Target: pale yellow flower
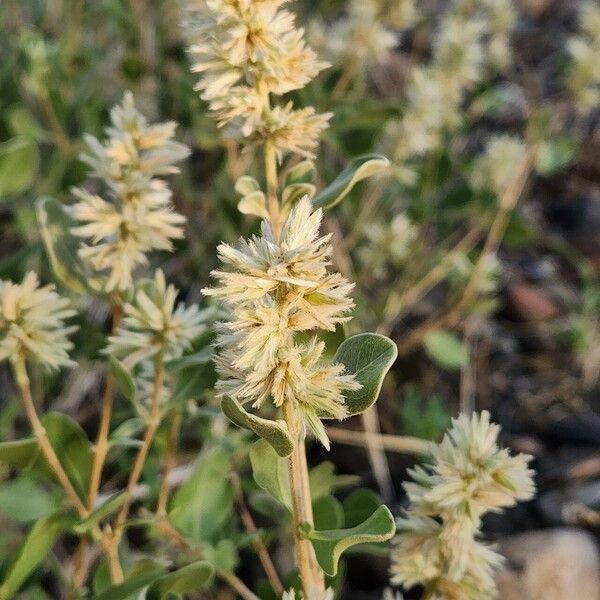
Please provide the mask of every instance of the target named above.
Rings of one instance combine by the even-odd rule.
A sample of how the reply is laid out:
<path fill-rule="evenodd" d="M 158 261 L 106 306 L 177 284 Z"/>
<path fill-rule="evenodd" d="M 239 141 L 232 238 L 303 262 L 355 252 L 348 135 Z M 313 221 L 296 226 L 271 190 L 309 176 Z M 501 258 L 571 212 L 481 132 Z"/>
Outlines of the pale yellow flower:
<path fill-rule="evenodd" d="M 136 267 L 147 263 L 147 253 L 154 250 L 173 250 L 172 240 L 182 238 L 185 218 L 174 211 L 171 199 L 172 195 L 164 180 L 156 178 L 179 171 L 174 163 L 184 158 L 189 152 L 187 147 L 172 140 L 176 123 L 170 122 L 153 125 L 148 124 L 144 116 L 135 108 L 132 95 L 127 92 L 121 105 L 114 107 L 111 113 L 112 127 L 107 129 L 108 138 L 104 144 L 91 136 L 86 137 L 90 152 L 82 157 L 93 169 L 93 174 L 103 179 L 110 190 L 106 199 L 79 187 L 72 190 L 79 201 L 71 207 L 72 216 L 80 225 L 72 228 L 72 233 L 86 240 L 79 253 L 97 271 L 108 275 L 103 289 L 107 292 L 128 290 L 133 282 L 133 272 Z"/>
<path fill-rule="evenodd" d="M 301 414 L 305 427 L 327 447 L 329 443 L 321 422 L 322 418 L 344 418 L 347 413 L 344 404 L 344 392 L 360 388 L 351 376 L 345 375 L 343 365 L 329 364 L 323 359 L 324 345 L 313 336 L 299 344 L 296 334 L 324 329 L 333 331 L 338 323 L 346 321 L 353 304 L 349 294 L 353 286 L 337 273 L 330 273 L 328 269 L 330 253 L 329 236 L 321 236 L 319 232 L 322 216 L 322 210 L 312 211 L 310 200 L 305 198 L 298 202 L 287 218 L 280 237 L 275 236 L 269 222 L 263 221 L 260 235 L 248 240 L 241 240 L 237 249 L 225 244 L 219 245 L 219 257 L 231 269 L 212 273 L 221 285 L 204 290 L 205 294 L 220 297 L 232 310 L 231 319 L 223 325 L 217 343 L 221 349 L 216 361 L 219 378 L 217 387 L 221 393 L 230 395 L 242 402 L 251 402 L 254 408 L 259 408 L 270 398 L 278 408 L 285 403 L 292 404 Z"/>
<path fill-rule="evenodd" d="M 205 331 L 204 316 L 195 304 L 186 308 L 183 304 L 175 305 L 178 292 L 173 285 L 167 285 L 162 270 L 157 270 L 154 279 L 139 284 L 133 301 L 124 305 L 124 319 L 116 334 L 109 337 L 105 353 L 117 356 L 131 366 L 160 354 L 166 362 L 179 357 L 190 348 L 194 340 Z"/>
<path fill-rule="evenodd" d="M 77 314 L 70 306 L 68 299 L 58 296 L 53 285 L 39 287 L 39 277 L 33 272 L 28 272 L 20 285 L 10 281 L 0 280 L 0 360 L 15 360 L 22 354 L 51 369 L 56 369 L 62 366 L 72 366 L 77 364 L 69 358 L 69 353 L 74 345 L 67 337 L 76 330 L 78 326 L 66 326 L 64 320 Z"/>

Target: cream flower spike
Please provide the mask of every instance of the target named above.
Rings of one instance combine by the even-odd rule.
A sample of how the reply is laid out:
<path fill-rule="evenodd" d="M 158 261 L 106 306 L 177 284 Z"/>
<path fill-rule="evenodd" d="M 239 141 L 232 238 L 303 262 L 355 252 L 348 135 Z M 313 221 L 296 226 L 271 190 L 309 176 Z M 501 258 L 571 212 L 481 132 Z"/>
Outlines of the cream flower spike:
<path fill-rule="evenodd" d="M 153 280 L 142 282 L 138 287 L 133 301 L 124 305 L 124 322 L 115 335 L 108 337 L 109 344 L 103 353 L 114 354 L 122 359 L 131 367 L 144 360 L 160 355 L 167 361 L 180 357 L 185 351 L 190 349 L 193 342 L 205 329 L 204 316 L 195 305 L 186 308 L 183 304 L 175 305 L 178 292 L 172 284 L 167 286 L 164 273 L 158 269 Z"/>
<path fill-rule="evenodd" d="M 462 415 L 452 421 L 452 426 L 440 444 L 431 446 L 432 464 L 424 468 L 418 467 L 410 472 L 413 481 L 404 484 L 410 503 L 406 517 L 398 520 L 398 534 L 392 555 L 391 580 L 408 588 L 420 584 L 435 590 L 435 597 L 463 600 L 484 600 L 494 596 L 493 572 L 503 560 L 494 550 L 479 541 L 481 518 L 486 512 L 496 512 L 519 501 L 531 498 L 534 492 L 533 473 L 527 466 L 530 457 L 521 454 L 513 456 L 496 445 L 500 427 L 490 423 L 490 414 L 486 410 L 480 414 Z"/>
<path fill-rule="evenodd" d="M 204 294 L 220 297 L 231 309 L 231 319 L 222 325 L 217 341 L 221 351 L 216 360 L 219 374 L 218 389 L 242 402 L 251 402 L 254 408 L 260 408 L 269 398 L 277 408 L 289 401 L 301 412 L 305 426 L 328 448 L 329 443 L 321 421 L 322 417 L 342 419 L 347 415 L 343 393 L 360 387 L 353 377 L 345 375 L 343 365 L 327 365 L 323 359 L 324 345 L 313 336 L 306 341 L 296 340 L 297 334 L 304 332 L 312 333 L 319 329 L 334 331 L 337 324 L 348 320 L 353 303 L 349 295 L 354 286 L 337 273 L 329 272 L 331 248 L 328 235 L 320 236 L 322 209 L 312 211 L 311 201 L 306 196 L 291 210 L 278 239 L 267 220 L 261 224 L 261 235 L 240 241 L 237 249 L 222 243 L 218 249 L 220 259 L 230 269 L 214 271 L 213 275 L 220 285 L 203 290 Z"/>
<path fill-rule="evenodd" d="M 76 330 L 78 326 L 65 326 L 64 320 L 75 315 L 76 311 L 70 308 L 68 299 L 60 297 L 52 284 L 40 288 L 37 273 L 28 272 L 20 285 L 10 281 L 0 280 L 0 360 L 15 360 L 20 356 L 24 356 L 42 364 L 50 369 L 57 369 L 62 366 L 73 366 L 77 364 L 69 358 L 69 353 L 74 345 L 67 337 Z"/>
<path fill-rule="evenodd" d="M 282 7 L 287 0 L 212 0 L 208 1 L 196 0 L 189 3 L 186 27 L 191 44 L 189 50 L 192 60 L 192 70 L 201 76 L 196 88 L 215 116 L 220 127 L 226 127 L 227 137 L 242 139 L 251 144 L 270 140 L 280 158 L 284 152 L 293 152 L 310 157 L 331 115 L 316 113 L 312 107 L 294 111 L 291 102 L 284 106 L 271 106 L 270 95 L 279 96 L 307 85 L 327 64 L 317 60 L 316 54 L 304 42 L 304 29 L 296 27 L 294 15 Z"/>
<path fill-rule="evenodd" d="M 147 253 L 156 250 L 172 251 L 172 240 L 183 238 L 184 217 L 175 212 L 171 199 L 172 194 L 165 182 L 157 177 L 179 172 L 175 164 L 190 154 L 187 147 L 172 140 L 176 125 L 173 121 L 150 126 L 145 118 L 135 107 L 132 94 L 126 93 L 122 105 L 114 107 L 111 113 L 112 126 L 106 130 L 108 138 L 104 144 L 89 135 L 86 139 L 90 152 L 81 157 L 92 169 L 94 175 L 103 179 L 109 188 L 110 196 L 107 200 L 80 187 L 72 190 L 79 201 L 71 207 L 72 217 L 81 224 L 71 229 L 73 234 L 86 240 L 79 252 L 81 257 L 90 263 L 95 270 L 108 275 L 104 288 L 107 293 L 129 290 L 133 283 L 133 272 L 136 267 L 147 263 Z"/>

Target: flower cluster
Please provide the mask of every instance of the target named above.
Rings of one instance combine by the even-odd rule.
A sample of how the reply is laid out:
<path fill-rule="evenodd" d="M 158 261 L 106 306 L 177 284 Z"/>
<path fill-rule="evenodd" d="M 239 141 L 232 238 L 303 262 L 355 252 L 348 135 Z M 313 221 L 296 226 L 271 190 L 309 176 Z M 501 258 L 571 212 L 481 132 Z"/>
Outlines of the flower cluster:
<path fill-rule="evenodd" d="M 598 58 L 600 51 L 600 7 L 595 2 L 586 2 L 581 9 L 580 20 L 581 32 L 571 37 L 568 44 L 568 48 L 572 61 L 569 69 L 567 82 L 570 90 L 573 95 L 579 110 L 586 112 L 596 107 L 600 102 L 600 62 Z"/>
<path fill-rule="evenodd" d="M 64 320 L 75 315 L 75 310 L 69 308 L 69 301 L 59 296 L 51 284 L 40 288 L 38 276 L 33 272 L 28 272 L 20 285 L 10 281 L 0 280 L 0 360 L 14 360 L 23 355 L 34 360 L 51 369 L 56 369 L 62 366 L 71 366 L 75 364 L 69 357 L 69 351 L 74 347 L 68 336 L 76 330 L 77 326 L 65 326 Z"/>
<path fill-rule="evenodd" d="M 390 52 L 398 44 L 398 35 L 396 31 L 408 28 L 414 21 L 416 13 L 412 0 L 394 3 L 394 7 L 380 0 L 351 0 L 348 6 L 346 15 L 328 27 L 321 21 L 314 20 L 310 28 L 311 40 L 324 56 L 329 57 L 333 63 L 343 66 L 352 65 L 353 72 L 358 73 L 372 65 L 385 62 Z"/>
<path fill-rule="evenodd" d="M 269 399 L 279 408 L 285 403 L 299 410 L 306 427 L 328 448 L 328 440 L 321 422 L 321 417 L 343 419 L 346 415 L 343 392 L 361 387 L 351 376 L 344 375 L 344 366 L 325 364 L 322 359 L 324 344 L 312 336 L 300 341 L 295 334 L 321 329 L 333 331 L 337 324 L 349 320 L 348 313 L 354 305 L 349 295 L 353 286 L 339 274 L 328 272 L 330 252 L 329 236 L 319 236 L 322 209 L 311 212 L 311 201 L 306 197 L 299 201 L 289 215 L 278 238 L 268 220 L 263 221 L 260 236 L 240 240 L 237 248 L 222 243 L 218 248 L 219 258 L 231 269 L 212 272 L 220 286 L 204 290 L 205 294 L 220 297 L 232 310 L 231 320 L 225 324 L 217 342 L 221 349 L 217 362 L 220 379 L 218 387 L 222 393 L 231 395 L 241 402 L 251 402 L 256 409 Z"/>
<path fill-rule="evenodd" d="M 81 157 L 92 169 L 93 175 L 102 179 L 107 184 L 109 200 L 80 188 L 72 190 L 79 201 L 71 207 L 73 218 L 81 224 L 72 229 L 72 233 L 86 240 L 79 253 L 98 271 L 109 273 L 104 287 L 106 292 L 127 290 L 132 284 L 132 273 L 136 266 L 147 263 L 146 253 L 153 250 L 172 250 L 172 239 L 182 238 L 185 218 L 174 211 L 171 200 L 171 192 L 160 176 L 178 172 L 174 164 L 189 155 L 187 147 L 172 140 L 176 126 L 174 121 L 150 126 L 143 115 L 137 111 L 131 93 L 126 93 L 122 104 L 111 111 L 112 126 L 106 130 L 108 138 L 104 144 L 91 136 L 85 137 L 89 152 Z"/>
<path fill-rule="evenodd" d="M 404 485 L 410 501 L 406 517 L 398 521 L 398 534 L 392 556 L 392 581 L 409 588 L 418 584 L 435 589 L 434 597 L 455 600 L 484 600 L 494 596 L 493 570 L 503 560 L 493 549 L 478 540 L 483 514 L 492 511 L 499 511 L 533 495 L 532 471 L 527 468 L 530 457 L 522 455 L 511 456 L 506 449 L 500 449 L 497 444 L 499 426 L 490 423 L 489 414 L 484 411 L 481 415 L 461 416 L 453 421 L 452 426 L 441 443 L 432 447 L 432 464 L 425 467 L 417 467 L 411 473 L 412 481 Z"/>
<path fill-rule="evenodd" d="M 308 598 L 301 596 L 298 597 L 296 592 L 293 588 L 284 592 L 281 597 L 281 600 L 334 600 L 335 596 L 335 592 L 332 588 L 328 588 L 323 592 L 319 592 L 311 594 Z"/>
<path fill-rule="evenodd" d="M 282 7 L 286 0 L 193 0 L 189 7 L 189 15 L 186 25 L 191 43 L 190 50 L 193 60 L 192 70 L 202 75 L 196 87 L 216 116 L 219 126 L 225 126 L 228 137 L 254 142 L 271 141 L 280 155 L 286 150 L 310 156 L 330 118 L 330 114 L 317 114 L 313 109 L 295 110 L 289 105 L 283 107 L 271 106 L 270 95 L 280 95 L 302 88 L 326 66 L 305 43 L 303 30 L 296 27 L 294 15 Z"/>
<path fill-rule="evenodd" d="M 418 227 L 402 212 L 394 216 L 391 223 L 374 222 L 365 227 L 365 233 L 368 243 L 358 250 L 360 260 L 375 278 L 382 278 L 386 276 L 389 265 L 396 267 L 405 261 L 409 254 L 410 250 L 418 235 Z"/>
<path fill-rule="evenodd" d="M 184 352 L 190 349 L 193 342 L 205 329 L 203 313 L 194 305 L 186 308 L 183 304 L 175 305 L 178 292 L 172 284 L 167 285 L 164 274 L 161 270 L 157 270 L 153 280 L 143 280 L 139 282 L 133 302 L 124 304 L 124 319 L 116 334 L 108 338 L 108 345 L 105 352 L 119 357 L 123 357 L 130 367 L 158 355 L 165 361 L 181 357 Z"/>
<path fill-rule="evenodd" d="M 466 92 L 472 90 L 484 77 L 487 70 L 496 71 L 503 69 L 510 60 L 509 34 L 515 19 L 515 12 L 511 0 L 487 0 L 475 3 L 470 0 L 454 0 L 450 10 L 443 16 L 434 39 L 431 63 L 415 67 L 410 78 L 406 95 L 406 108 L 401 120 L 389 123 L 383 144 L 386 150 L 392 154 L 403 178 L 410 182 L 411 172 L 402 168 L 403 163 L 411 157 L 432 151 L 440 145 L 445 131 L 455 129 L 460 123 L 462 118 L 460 109 Z"/>
<path fill-rule="evenodd" d="M 499 197 L 503 195 L 507 188 L 521 168 L 526 154 L 526 147 L 521 139 L 507 135 L 493 136 L 488 143 L 484 154 L 478 157 L 473 166 L 471 181 L 474 188 L 479 189 L 486 189 L 492 191 Z"/>

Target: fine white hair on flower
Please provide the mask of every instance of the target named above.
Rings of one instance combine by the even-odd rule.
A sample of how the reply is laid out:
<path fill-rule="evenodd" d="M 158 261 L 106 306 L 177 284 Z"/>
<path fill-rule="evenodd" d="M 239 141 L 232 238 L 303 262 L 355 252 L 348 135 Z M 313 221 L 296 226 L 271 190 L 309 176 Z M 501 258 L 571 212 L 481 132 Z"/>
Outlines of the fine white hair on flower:
<path fill-rule="evenodd" d="M 489 413 L 485 411 L 480 414 L 462 415 L 452 421 L 452 426 L 441 442 L 431 446 L 432 462 L 424 467 L 417 467 L 409 472 L 413 481 L 403 484 L 410 500 L 406 516 L 398 520 L 398 534 L 392 554 L 391 581 L 409 588 L 417 585 L 434 586 L 439 597 L 461 600 L 483 600 L 494 596 L 493 572 L 502 559 L 493 549 L 479 541 L 481 518 L 487 512 L 501 510 L 521 500 L 527 500 L 534 495 L 533 472 L 527 467 L 530 457 L 522 454 L 511 456 L 507 450 L 498 447 L 499 426 L 491 423 Z"/>
<path fill-rule="evenodd" d="M 181 303 L 176 306 L 177 290 L 172 284 L 167 286 L 164 273 L 158 269 L 153 280 L 141 281 L 137 287 L 133 301 L 124 304 L 124 316 L 122 324 L 114 335 L 108 338 L 108 344 L 104 352 L 121 358 L 131 367 L 160 354 L 165 362 L 180 357 L 205 330 L 205 316 L 195 304 L 187 308 Z"/>
<path fill-rule="evenodd" d="M 10 281 L 0 280 L 0 360 L 13 360 L 22 354 L 50 369 L 57 369 L 62 366 L 73 366 L 77 364 L 69 358 L 69 353 L 74 345 L 67 337 L 76 330 L 78 326 L 65 326 L 65 320 L 75 315 L 76 311 L 70 307 L 69 300 L 58 295 L 53 285 L 40 287 L 37 273 L 28 272 L 20 285 Z"/>
<path fill-rule="evenodd" d="M 319 115 L 311 108 L 293 110 L 291 105 L 270 107 L 270 95 L 281 95 L 303 87 L 328 65 L 318 60 L 315 53 L 305 44 L 303 28 L 296 28 L 294 15 L 283 7 L 286 0 L 235 1 L 231 0 L 193 0 L 188 3 L 188 16 L 185 23 L 190 45 L 189 51 L 192 58 L 192 70 L 201 76 L 196 88 L 216 117 L 219 126 L 224 127 L 227 136 L 236 139 L 245 139 L 248 143 L 260 142 L 267 138 L 273 143 L 278 154 L 292 151 L 310 157 L 331 115 L 327 114 Z"/>
<path fill-rule="evenodd" d="M 187 147 L 173 140 L 176 124 L 172 122 L 150 125 L 145 118 L 136 108 L 131 93 L 126 93 L 122 104 L 114 107 L 111 113 L 112 126 L 106 129 L 108 139 L 103 143 L 91 136 L 85 136 L 89 151 L 81 157 L 92 169 L 92 174 L 103 179 L 107 186 L 109 194 L 107 199 L 79 187 L 72 190 L 78 201 L 71 208 L 72 216 L 81 225 L 71 228 L 73 234 L 86 240 L 79 253 L 97 272 L 108 273 L 104 288 L 106 292 L 128 290 L 133 282 L 132 273 L 137 266 L 147 264 L 147 253 L 154 250 L 173 250 L 172 240 L 182 238 L 185 218 L 174 210 L 171 191 L 160 177 L 179 171 L 175 164 L 190 154 Z"/>
<path fill-rule="evenodd" d="M 321 418 L 343 419 L 347 414 L 343 395 L 345 391 L 359 389 L 360 385 L 338 364 L 329 364 L 324 359 L 325 345 L 313 335 L 318 330 L 334 331 L 337 324 L 347 321 L 353 304 L 349 294 L 354 286 L 337 273 L 329 271 L 331 248 L 329 243 L 330 235 L 320 235 L 322 209 L 313 211 L 309 197 L 303 197 L 289 214 L 279 237 L 275 235 L 268 220 L 263 221 L 260 235 L 239 242 L 237 248 L 222 243 L 218 249 L 220 259 L 228 269 L 212 272 L 219 286 L 202 290 L 205 294 L 219 297 L 231 310 L 231 318 L 222 325 L 217 341 L 220 351 L 216 361 L 219 377 L 217 389 L 259 409 L 269 398 L 277 408 L 290 402 L 302 415 L 305 428 L 328 448 L 329 444 Z M 298 339 L 301 332 L 305 339 Z"/>

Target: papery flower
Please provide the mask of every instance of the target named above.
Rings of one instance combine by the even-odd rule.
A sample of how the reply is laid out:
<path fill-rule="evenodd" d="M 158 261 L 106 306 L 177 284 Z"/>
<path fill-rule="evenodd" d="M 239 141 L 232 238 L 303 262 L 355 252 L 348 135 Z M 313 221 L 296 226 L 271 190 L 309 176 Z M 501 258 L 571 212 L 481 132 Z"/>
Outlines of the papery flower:
<path fill-rule="evenodd" d="M 531 498 L 534 492 L 532 472 L 527 466 L 530 457 L 523 455 L 512 456 L 496 444 L 500 428 L 490 423 L 489 414 L 485 410 L 481 415 L 473 414 L 470 418 L 464 414 L 452 421 L 452 426 L 440 444 L 432 444 L 431 449 L 432 462 L 424 467 L 417 467 L 410 472 L 412 480 L 404 485 L 410 503 L 405 517 L 398 521 L 398 533 L 392 553 L 391 580 L 408 588 L 415 585 L 434 586 L 436 597 L 460 600 L 482 600 L 493 597 L 495 591 L 493 572 L 503 559 L 491 548 L 478 540 L 483 514 L 514 505 L 517 501 Z"/>
<path fill-rule="evenodd" d="M 329 273 L 330 256 L 329 235 L 321 236 L 319 232 L 322 216 L 321 208 L 312 212 L 310 200 L 305 196 L 290 213 L 278 238 L 267 221 L 262 221 L 261 235 L 240 241 L 237 249 L 222 243 L 218 249 L 220 260 L 231 269 L 212 272 L 220 286 L 203 290 L 205 294 L 220 297 L 232 310 L 231 319 L 223 325 L 217 343 L 221 349 L 216 361 L 219 378 L 217 387 L 221 393 L 230 395 L 242 402 L 251 402 L 254 408 L 260 408 L 269 398 L 277 408 L 289 402 L 301 413 L 305 427 L 328 448 L 328 440 L 321 422 L 322 418 L 345 418 L 344 392 L 360 388 L 353 377 L 344 374 L 344 366 L 328 364 L 323 358 L 324 344 L 313 337 L 299 343 L 295 334 L 323 329 L 333 331 L 338 323 L 346 321 L 353 304 L 349 294 L 353 286 L 337 273 Z"/>
<path fill-rule="evenodd" d="M 580 33 L 571 37 L 568 42 L 568 50 L 571 57 L 571 62 L 567 74 L 567 84 L 574 98 L 578 108 L 581 112 L 587 112 L 600 105 L 600 62 L 597 57 L 600 52 L 600 9 L 595 2 L 585 2 L 580 9 Z"/>
<path fill-rule="evenodd" d="M 69 352 L 74 347 L 68 336 L 77 330 L 77 326 L 66 326 L 64 320 L 77 314 L 70 306 L 69 300 L 58 295 L 53 285 L 39 287 L 39 280 L 36 273 L 28 272 L 20 285 L 10 281 L 0 280 L 0 360 L 15 360 L 18 356 L 23 354 L 51 369 L 57 369 L 62 366 L 73 366 L 77 364 L 69 358 Z"/>
<path fill-rule="evenodd" d="M 293 588 L 282 593 L 281 600 L 334 600 L 335 594 L 334 590 L 331 588 L 326 589 L 324 592 L 313 592 L 310 596 L 306 598 L 301 592 L 298 592 L 299 596 Z"/>
<path fill-rule="evenodd" d="M 499 198 L 503 195 L 509 185 L 514 179 L 515 175 L 522 166 L 526 153 L 526 147 L 522 140 L 508 135 L 494 136 L 488 143 L 484 154 L 478 157 L 474 164 L 471 179 L 473 186 L 477 189 L 488 189 L 494 192 Z"/>
<path fill-rule="evenodd" d="M 124 305 L 124 315 L 123 322 L 116 333 L 108 338 L 108 344 L 104 352 L 108 354 L 113 354 L 122 359 L 131 366 L 160 354 L 165 361 L 180 357 L 185 351 L 190 349 L 194 340 L 205 331 L 204 316 L 195 305 L 186 308 L 183 304 L 175 305 L 178 292 L 172 284 L 167 286 L 164 273 L 158 269 L 153 280 L 142 282 L 138 287 L 133 301 Z"/>
<path fill-rule="evenodd" d="M 72 233 L 86 240 L 78 253 L 97 271 L 108 274 L 104 287 L 106 292 L 129 290 L 133 282 L 132 273 L 137 266 L 147 263 L 147 253 L 154 250 L 173 250 L 172 240 L 182 238 L 185 218 L 174 211 L 171 200 L 171 192 L 164 181 L 156 177 L 178 172 L 174 164 L 189 154 L 187 147 L 172 140 L 176 123 L 170 122 L 154 125 L 148 124 L 144 116 L 135 108 L 132 95 L 127 92 L 122 103 L 111 111 L 112 127 L 107 129 L 108 139 L 104 144 L 89 135 L 86 139 L 90 151 L 81 158 L 92 167 L 93 174 L 103 179 L 110 189 L 107 199 L 80 188 L 74 188 L 73 192 L 79 201 L 70 208 L 73 218 L 81 224 L 71 229 Z"/>
<path fill-rule="evenodd" d="M 294 15 L 282 7 L 286 0 L 263 0 L 253 1 L 216 0 L 189 2 L 186 27 L 191 44 L 189 50 L 192 57 L 192 71 L 202 75 L 196 87 L 215 115 L 219 126 L 225 128 L 225 134 L 235 139 L 246 139 L 251 143 L 269 137 L 280 154 L 287 151 L 309 156 L 323 128 L 327 126 L 329 115 L 317 115 L 313 109 L 292 110 L 291 104 L 282 107 L 271 106 L 270 95 L 280 95 L 303 87 L 326 66 L 305 43 L 303 29 L 296 27 Z"/>

